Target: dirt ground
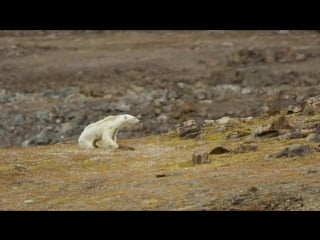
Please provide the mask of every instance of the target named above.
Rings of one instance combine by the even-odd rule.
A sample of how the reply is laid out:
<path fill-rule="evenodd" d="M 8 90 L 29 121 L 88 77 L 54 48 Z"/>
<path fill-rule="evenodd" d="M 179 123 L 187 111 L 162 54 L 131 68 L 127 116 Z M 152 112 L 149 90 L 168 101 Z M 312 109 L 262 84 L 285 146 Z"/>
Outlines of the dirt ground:
<path fill-rule="evenodd" d="M 320 94 L 320 34 L 315 31 L 0 31 L 0 152 L 0 209 L 5 210 L 319 210 L 319 152 L 303 158 L 266 160 L 265 156 L 291 143 L 302 143 L 306 140 L 275 141 L 275 139 L 259 140 L 259 152 L 210 156 L 211 163 L 194 166 L 190 165 L 193 151 L 206 149 L 221 143 L 233 146 L 239 145 L 239 139 L 226 139 L 227 132 L 214 133 L 201 140 L 181 140 L 166 134 L 177 124 L 187 120 L 217 119 L 224 116 L 237 117 L 258 117 L 265 113 L 259 124 L 278 114 L 289 106 L 302 106 L 306 99 Z M 76 141 L 84 126 L 107 115 L 125 112 L 138 116 L 142 122 L 136 129 L 120 132 L 120 141 L 135 147 L 137 151 L 118 151 L 110 153 L 104 150 L 93 152 L 79 149 L 76 144 L 63 142 Z M 245 127 L 253 132 L 257 124 L 249 125 Z M 311 143 L 314 148 L 319 144 Z"/>

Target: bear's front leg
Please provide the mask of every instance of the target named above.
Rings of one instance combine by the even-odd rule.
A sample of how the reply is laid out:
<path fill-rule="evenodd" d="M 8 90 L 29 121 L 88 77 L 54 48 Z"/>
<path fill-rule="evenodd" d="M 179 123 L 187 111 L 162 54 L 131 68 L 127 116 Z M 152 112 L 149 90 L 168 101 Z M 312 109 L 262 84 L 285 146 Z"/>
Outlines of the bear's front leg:
<path fill-rule="evenodd" d="M 83 139 L 82 139 L 78 141 L 79 146 L 82 148 L 94 149 L 95 148 L 94 141 Z"/>
<path fill-rule="evenodd" d="M 100 140 L 101 141 L 96 142 L 96 145 L 100 148 L 108 149 L 109 148 L 113 148 L 115 149 L 119 147 L 119 145 L 114 141 L 110 138 L 109 137 L 105 137 Z"/>

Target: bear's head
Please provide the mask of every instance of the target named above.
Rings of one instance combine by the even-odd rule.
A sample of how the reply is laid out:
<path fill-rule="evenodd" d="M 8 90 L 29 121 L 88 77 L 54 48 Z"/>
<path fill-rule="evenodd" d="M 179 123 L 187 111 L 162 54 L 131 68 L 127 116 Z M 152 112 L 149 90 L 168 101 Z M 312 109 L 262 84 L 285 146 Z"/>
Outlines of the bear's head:
<path fill-rule="evenodd" d="M 140 120 L 133 116 L 129 114 L 122 114 L 124 115 L 120 115 L 122 123 L 123 123 L 123 126 L 128 126 L 136 124 L 140 122 Z"/>

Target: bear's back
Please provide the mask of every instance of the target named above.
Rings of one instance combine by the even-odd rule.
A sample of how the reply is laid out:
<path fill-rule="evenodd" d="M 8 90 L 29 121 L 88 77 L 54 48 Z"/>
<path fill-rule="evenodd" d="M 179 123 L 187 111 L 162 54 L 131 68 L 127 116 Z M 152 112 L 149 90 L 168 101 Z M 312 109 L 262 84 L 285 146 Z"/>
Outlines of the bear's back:
<path fill-rule="evenodd" d="M 103 123 L 107 122 L 111 122 L 121 118 L 122 115 L 117 115 L 119 116 L 108 116 L 103 119 L 100 120 L 96 122 L 90 124 L 85 127 L 85 129 L 101 125 L 103 125 Z"/>

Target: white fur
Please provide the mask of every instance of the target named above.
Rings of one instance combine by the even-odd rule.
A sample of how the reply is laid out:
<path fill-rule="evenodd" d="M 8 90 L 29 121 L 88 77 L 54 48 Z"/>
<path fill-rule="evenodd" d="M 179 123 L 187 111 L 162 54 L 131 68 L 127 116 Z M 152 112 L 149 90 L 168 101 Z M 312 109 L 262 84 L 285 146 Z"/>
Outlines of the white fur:
<path fill-rule="evenodd" d="M 122 114 L 124 115 L 109 116 L 99 121 L 92 123 L 85 127 L 78 140 L 79 146 L 83 148 L 118 148 L 119 146 L 116 141 L 117 141 L 117 135 L 119 130 L 125 127 L 138 123 L 140 121 L 135 117 L 128 114 Z"/>

